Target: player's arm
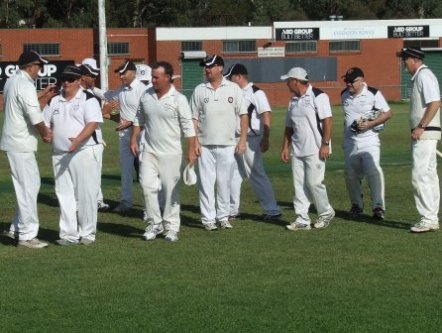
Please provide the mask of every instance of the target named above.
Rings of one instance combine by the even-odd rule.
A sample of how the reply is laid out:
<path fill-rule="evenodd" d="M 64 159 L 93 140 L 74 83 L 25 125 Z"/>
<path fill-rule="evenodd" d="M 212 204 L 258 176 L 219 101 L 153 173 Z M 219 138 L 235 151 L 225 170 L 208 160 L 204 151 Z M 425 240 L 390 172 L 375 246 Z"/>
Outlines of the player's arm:
<path fill-rule="evenodd" d="M 290 146 L 291 138 L 293 134 L 293 128 L 291 127 L 286 127 L 284 132 L 282 146 L 280 157 L 283 162 L 286 163 L 289 161 L 290 157 Z"/>
<path fill-rule="evenodd" d="M 71 145 L 69 149 L 69 152 L 74 152 L 82 142 L 90 138 L 97 128 L 99 123 L 95 122 L 88 122 L 86 125 L 77 137 L 68 139 L 71 141 Z"/>
<path fill-rule="evenodd" d="M 198 139 L 198 134 L 195 138 L 194 143 L 194 149 L 196 156 L 200 156 L 201 154 L 201 145 Z M 192 120 L 194 125 L 195 131 L 197 134 L 199 127 L 199 123 L 198 119 L 193 118 Z"/>
<path fill-rule="evenodd" d="M 141 127 L 137 125 L 134 125 L 133 127 L 131 136 L 130 141 L 130 150 L 131 152 L 135 157 L 138 156 L 138 150 L 139 152 L 138 145 L 138 137 L 141 131 Z"/>
<path fill-rule="evenodd" d="M 320 150 L 319 151 L 319 155 L 321 159 L 325 160 L 329 158 L 330 156 L 330 143 L 332 131 L 333 119 L 332 117 L 327 117 L 322 120 L 322 126 L 323 132 Z"/>
<path fill-rule="evenodd" d="M 44 142 L 49 143 L 52 141 L 52 133 L 51 129 L 47 127 L 44 121 L 41 122 L 34 125 L 34 126 L 40 135 Z"/>
<path fill-rule="evenodd" d="M 236 154 L 240 154 L 241 155 L 245 153 L 246 147 L 247 136 L 248 128 L 248 122 L 249 124 L 248 116 L 247 114 L 244 114 L 240 115 L 240 129 L 241 131 L 239 141 L 236 147 L 235 152 Z"/>
<path fill-rule="evenodd" d="M 266 111 L 268 112 L 264 112 L 261 116 L 261 120 L 263 124 L 263 134 L 261 144 L 261 152 L 266 152 L 269 148 L 270 144 L 269 143 L 270 134 L 271 120 L 271 111 Z"/>
<path fill-rule="evenodd" d="M 194 164 L 197 159 L 198 156 L 197 156 L 195 148 L 196 146 L 195 142 L 196 140 L 196 136 L 192 136 L 194 137 L 188 137 L 187 140 L 187 159 L 189 164 L 192 165 Z"/>
<path fill-rule="evenodd" d="M 418 126 L 412 131 L 412 135 L 411 135 L 413 140 L 419 140 L 428 125 L 433 119 L 437 113 L 441 105 L 441 104 L 440 100 L 436 101 L 433 101 L 427 104 L 427 107 L 425 112 Z"/>

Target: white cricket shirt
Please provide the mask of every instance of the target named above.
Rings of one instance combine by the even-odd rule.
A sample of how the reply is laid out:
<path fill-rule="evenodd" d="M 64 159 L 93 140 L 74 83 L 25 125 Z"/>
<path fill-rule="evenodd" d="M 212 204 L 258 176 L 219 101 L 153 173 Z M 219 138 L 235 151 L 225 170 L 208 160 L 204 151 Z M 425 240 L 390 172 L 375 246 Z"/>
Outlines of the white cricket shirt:
<path fill-rule="evenodd" d="M 331 108 L 328 95 L 323 92 L 315 97 L 312 87 L 309 83 L 306 93 L 300 97 L 293 97 L 290 102 L 286 118 L 286 127 L 293 128 L 293 134 L 291 138 L 293 156 L 302 157 L 318 154 L 322 141 L 322 120 L 326 118 L 332 117 Z"/>
<path fill-rule="evenodd" d="M 61 95 L 55 96 L 46 107 L 44 110 L 44 116 L 47 126 L 51 127 L 53 135 L 53 139 L 52 144 L 54 153 L 64 153 L 68 151 L 71 144 L 70 138 L 76 138 L 88 123 L 95 122 L 101 124 L 103 120 L 100 106 L 96 98 L 91 94 L 79 89 L 76 95 L 69 102 Z M 88 146 L 92 146 L 102 142 L 96 142 L 92 136 L 81 143 L 78 150 Z"/>
<path fill-rule="evenodd" d="M 28 152 L 37 151 L 38 139 L 38 133 L 34 126 L 35 125 L 44 121 L 43 114 L 41 111 L 34 82 L 30 76 L 24 71 L 18 70 L 15 75 L 8 79 L 5 85 L 3 94 L 4 100 L 3 106 L 4 114 L 4 121 L 0 145 L 0 148 L 5 151 L 18 152 Z"/>
<path fill-rule="evenodd" d="M 157 155 L 178 154 L 182 154 L 181 139 L 182 134 L 186 138 L 195 136 L 195 132 L 189 105 L 186 97 L 176 90 L 172 84 L 169 91 L 159 99 L 153 87 L 149 88 L 141 98 L 140 105 L 140 109 L 133 124 L 145 128 L 143 135 L 144 151 Z"/>
<path fill-rule="evenodd" d="M 373 144 L 379 144 L 379 137 L 378 133 L 372 129 L 358 133 L 351 131 L 351 126 L 354 121 L 357 121 L 366 116 L 374 108 L 379 109 L 383 112 L 388 112 L 390 109 L 389 105 L 380 91 L 374 88 L 368 86 L 364 83 L 363 89 L 359 95 L 351 94 L 347 88 L 341 93 L 341 99 L 345 116 L 344 125 L 344 139 L 347 143 L 353 141 L 362 144 L 372 145 Z"/>
<path fill-rule="evenodd" d="M 221 85 L 215 90 L 209 82 L 198 85 L 194 91 L 191 100 L 191 107 L 193 119 L 198 120 L 198 124 L 197 134 L 202 145 L 222 145 L 227 146 L 236 145 L 235 133 L 236 131 L 236 120 L 238 116 L 247 115 L 247 110 L 242 90 L 238 85 L 223 78 Z"/>

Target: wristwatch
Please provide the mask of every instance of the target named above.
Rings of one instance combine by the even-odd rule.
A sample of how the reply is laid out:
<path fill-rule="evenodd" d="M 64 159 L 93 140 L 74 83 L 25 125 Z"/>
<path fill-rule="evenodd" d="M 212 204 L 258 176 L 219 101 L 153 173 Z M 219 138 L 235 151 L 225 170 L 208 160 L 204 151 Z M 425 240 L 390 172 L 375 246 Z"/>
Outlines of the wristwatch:
<path fill-rule="evenodd" d="M 329 143 L 331 142 L 323 140 L 322 143 L 322 145 L 329 146 Z"/>
<path fill-rule="evenodd" d="M 417 128 L 424 129 L 424 131 L 426 127 L 421 124 L 423 123 L 419 123 L 417 127 Z"/>

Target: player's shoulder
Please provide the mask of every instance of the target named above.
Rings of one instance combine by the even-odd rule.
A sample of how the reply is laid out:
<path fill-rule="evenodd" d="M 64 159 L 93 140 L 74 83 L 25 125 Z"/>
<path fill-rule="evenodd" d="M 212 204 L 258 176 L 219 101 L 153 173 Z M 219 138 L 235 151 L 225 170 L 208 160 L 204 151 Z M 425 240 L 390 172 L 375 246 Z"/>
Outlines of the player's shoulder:
<path fill-rule="evenodd" d="M 374 95 L 376 95 L 379 91 L 380 90 L 372 86 L 367 86 L 367 91 Z"/>

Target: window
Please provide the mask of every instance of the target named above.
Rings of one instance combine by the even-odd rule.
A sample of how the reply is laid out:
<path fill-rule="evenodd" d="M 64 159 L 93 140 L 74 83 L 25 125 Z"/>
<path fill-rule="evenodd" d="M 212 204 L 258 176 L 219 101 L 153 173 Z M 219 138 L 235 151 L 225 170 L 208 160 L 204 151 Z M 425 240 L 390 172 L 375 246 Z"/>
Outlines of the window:
<path fill-rule="evenodd" d="M 56 56 L 60 55 L 60 44 L 58 43 L 25 43 L 24 46 L 24 51 L 34 50 L 43 56 Z"/>
<path fill-rule="evenodd" d="M 356 52 L 360 51 L 360 40 L 342 40 L 340 41 L 330 41 L 329 44 L 329 51 L 333 53 L 334 52 Z"/>
<path fill-rule="evenodd" d="M 224 41 L 223 44 L 223 52 L 226 53 L 246 53 L 257 52 L 256 47 L 256 41 L 254 40 L 232 40 L 228 41 Z"/>
<path fill-rule="evenodd" d="M 285 45 L 285 52 L 288 53 L 316 53 L 317 51 L 317 42 L 315 41 L 300 41 L 298 42 L 287 42 Z"/>
<path fill-rule="evenodd" d="M 181 44 L 181 51 L 201 51 L 202 49 L 202 42 L 200 41 L 183 41 Z"/>
<path fill-rule="evenodd" d="M 439 41 L 437 40 L 404 40 L 404 47 L 411 47 L 430 48 L 438 48 L 439 46 Z"/>
<path fill-rule="evenodd" d="M 128 55 L 129 53 L 129 43 L 127 42 L 110 42 L 107 47 L 108 55 L 112 56 L 113 55 Z"/>

